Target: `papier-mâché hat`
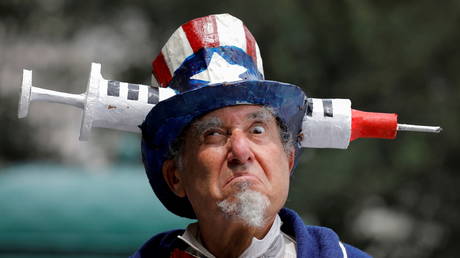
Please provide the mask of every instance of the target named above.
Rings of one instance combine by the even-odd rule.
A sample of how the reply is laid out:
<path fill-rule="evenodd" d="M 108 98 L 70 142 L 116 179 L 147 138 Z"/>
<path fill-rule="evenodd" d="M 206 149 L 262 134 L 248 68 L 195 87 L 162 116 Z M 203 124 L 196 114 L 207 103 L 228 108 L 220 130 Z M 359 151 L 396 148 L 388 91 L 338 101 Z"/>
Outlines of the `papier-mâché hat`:
<path fill-rule="evenodd" d="M 192 121 L 212 111 L 223 107 L 244 104 L 251 104 L 267 106 L 272 108 L 277 116 L 287 127 L 290 133 L 294 136 L 300 133 L 306 105 L 306 97 L 303 91 L 297 86 L 290 84 L 273 81 L 264 80 L 262 61 L 257 43 L 242 21 L 228 14 L 218 14 L 195 19 L 184 24 L 174 32 L 152 64 L 153 70 L 153 86 L 166 87 L 173 89 L 176 94 L 168 99 L 159 102 L 149 113 L 141 126 L 142 134 L 142 155 L 144 164 L 149 181 L 155 193 L 166 208 L 177 215 L 190 218 L 195 218 L 195 214 L 187 198 L 181 198 L 175 195 L 169 188 L 163 177 L 162 170 L 163 162 L 170 157 L 170 147 Z M 296 154 L 301 147 L 296 143 Z"/>

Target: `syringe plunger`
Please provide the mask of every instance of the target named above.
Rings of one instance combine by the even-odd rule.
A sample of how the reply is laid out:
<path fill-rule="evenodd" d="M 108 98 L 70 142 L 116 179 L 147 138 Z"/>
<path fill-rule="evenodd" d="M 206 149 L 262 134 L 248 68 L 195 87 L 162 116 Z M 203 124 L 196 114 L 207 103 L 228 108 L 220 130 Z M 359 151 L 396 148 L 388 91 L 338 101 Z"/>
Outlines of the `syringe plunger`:
<path fill-rule="evenodd" d="M 85 98 L 85 94 L 72 94 L 66 93 L 45 89 L 40 88 L 32 86 L 32 70 L 23 70 L 23 78 L 21 88 L 20 100 L 19 104 L 18 115 L 19 118 L 25 118 L 28 114 L 29 106 L 30 102 L 41 101 L 58 103 L 71 105 L 80 108 L 84 108 Z"/>

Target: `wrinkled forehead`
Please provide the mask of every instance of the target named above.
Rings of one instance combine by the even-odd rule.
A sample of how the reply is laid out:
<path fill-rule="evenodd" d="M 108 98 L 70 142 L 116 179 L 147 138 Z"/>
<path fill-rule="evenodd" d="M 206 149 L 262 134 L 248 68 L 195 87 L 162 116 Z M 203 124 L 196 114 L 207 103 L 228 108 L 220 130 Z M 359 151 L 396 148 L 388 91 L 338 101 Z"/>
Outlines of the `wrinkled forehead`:
<path fill-rule="evenodd" d="M 236 106 L 231 106 L 219 109 L 211 112 L 192 122 L 191 126 L 194 130 L 201 131 L 204 129 L 211 127 L 218 127 L 227 126 L 239 123 L 251 122 L 255 121 L 268 123 L 271 121 L 275 121 L 274 112 L 271 108 L 263 106 L 257 105 L 240 105 Z"/>

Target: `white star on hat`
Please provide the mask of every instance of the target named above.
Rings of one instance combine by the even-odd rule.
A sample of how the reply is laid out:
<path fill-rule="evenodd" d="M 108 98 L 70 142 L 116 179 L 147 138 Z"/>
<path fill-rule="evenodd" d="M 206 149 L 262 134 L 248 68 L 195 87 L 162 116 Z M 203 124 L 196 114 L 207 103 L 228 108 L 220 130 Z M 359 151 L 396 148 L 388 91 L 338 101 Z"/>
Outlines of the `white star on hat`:
<path fill-rule="evenodd" d="M 218 54 L 215 51 L 212 55 L 211 60 L 206 70 L 192 76 L 191 79 L 195 79 L 199 80 L 208 81 L 211 83 L 217 83 L 237 81 L 243 80 L 239 76 L 247 71 L 247 68 L 240 65 L 228 63 L 225 59 Z"/>

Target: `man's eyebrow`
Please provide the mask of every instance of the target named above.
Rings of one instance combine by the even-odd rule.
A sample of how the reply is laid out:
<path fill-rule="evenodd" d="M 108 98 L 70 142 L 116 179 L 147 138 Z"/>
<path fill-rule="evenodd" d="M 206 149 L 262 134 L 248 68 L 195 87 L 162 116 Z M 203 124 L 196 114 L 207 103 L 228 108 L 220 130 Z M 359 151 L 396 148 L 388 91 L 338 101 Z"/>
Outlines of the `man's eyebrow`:
<path fill-rule="evenodd" d="M 219 118 L 215 117 L 210 117 L 202 120 L 199 120 L 193 123 L 192 128 L 196 135 L 200 135 L 210 128 L 222 127 L 223 123 Z"/>
<path fill-rule="evenodd" d="M 247 115 L 247 119 L 252 120 L 256 120 L 264 122 L 270 121 L 270 120 L 274 119 L 274 117 L 272 113 L 268 110 L 267 109 L 264 109 L 251 113 Z"/>

